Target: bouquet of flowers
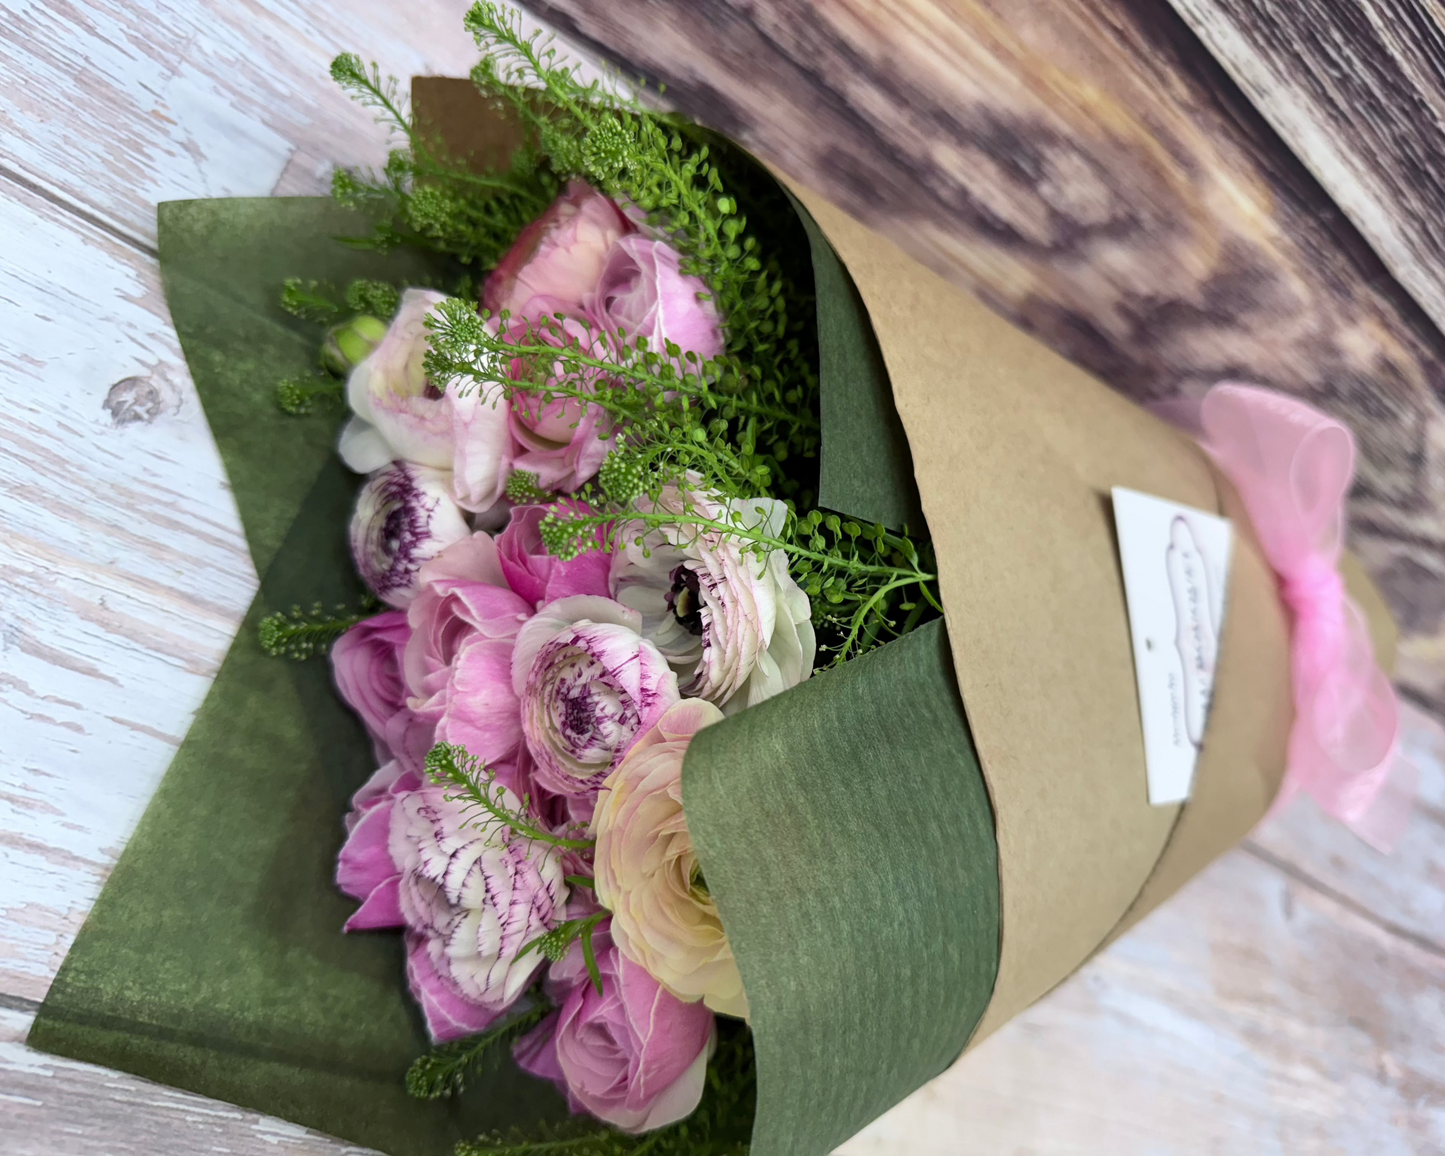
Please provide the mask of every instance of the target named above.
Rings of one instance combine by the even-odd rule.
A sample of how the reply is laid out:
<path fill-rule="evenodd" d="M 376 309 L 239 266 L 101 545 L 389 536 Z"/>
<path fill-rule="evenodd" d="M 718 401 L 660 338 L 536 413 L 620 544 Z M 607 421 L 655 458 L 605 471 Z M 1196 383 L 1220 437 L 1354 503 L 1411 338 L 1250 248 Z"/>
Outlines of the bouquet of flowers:
<path fill-rule="evenodd" d="M 1319 464 L 1320 415 L 1236 386 L 1211 393 L 1202 411 L 1204 448 L 1100 386 L 803 188 L 787 185 L 725 139 L 580 77 L 506 10 L 483 1 L 467 17 L 483 55 L 470 81 L 416 80 L 411 112 L 375 67 L 342 55 L 332 75 L 394 127 L 402 142 L 380 174 L 337 172 L 334 201 L 194 202 L 161 207 L 161 258 L 173 314 L 231 478 L 263 586 L 254 609 L 174 765 L 38 1015 L 32 1042 L 277 1113 L 390 1151 L 490 1153 L 823 1153 L 935 1074 L 1165 898 L 1264 814 L 1308 733 L 1318 775 L 1291 780 L 1345 810 L 1368 803 L 1392 757 L 1393 705 L 1353 602 L 1296 577 L 1334 566 L 1347 469 Z M 1188 804 L 1147 799 L 1134 659 L 1106 494 L 1120 484 L 1232 518 L 1228 614 L 1206 657 L 1214 698 Z M 1312 530 L 1265 498 L 1278 457 L 1288 487 L 1307 475 Z M 1230 450 L 1266 433 L 1291 448 L 1244 461 Z M 1349 725 L 1321 728 L 1317 699 Z M 1335 678 L 1346 654 L 1361 678 Z"/>
<path fill-rule="evenodd" d="M 417 1064 L 409 1080 L 419 1095 L 452 1094 L 484 1050 L 508 1039 L 520 1068 L 556 1083 L 572 1107 L 630 1134 L 666 1127 L 695 1113 L 725 1017 L 722 1101 L 751 1115 L 747 995 L 683 814 L 683 759 L 698 732 L 937 617 L 940 607 L 926 540 L 819 508 L 817 342 L 808 293 L 788 271 L 807 260 L 808 237 L 771 177 L 734 152 L 744 179 L 724 181 L 721 148 L 631 102 L 608 100 L 551 60 L 498 9 L 480 5 L 469 21 L 486 51 L 475 80 L 525 136 L 506 174 L 441 171 L 449 184 L 425 185 L 432 157 L 398 109 L 393 87 L 353 56 L 337 60 L 333 74 L 411 139 L 381 180 L 343 172 L 336 181 L 342 199 L 384 209 L 373 243 L 409 238 L 491 271 L 452 296 L 432 289 L 352 286 L 350 300 L 387 307 L 349 318 L 327 335 L 328 354 L 349 370 L 340 457 L 365 480 L 350 524 L 351 555 L 371 595 L 392 608 L 351 625 L 330 650 L 339 690 L 367 725 L 382 765 L 354 799 L 336 881 L 361 904 L 347 930 L 405 927 L 408 981 L 434 1042 L 465 1041 Z M 339 624 L 277 614 L 261 624 L 269 649 L 304 653 Z M 739 183 L 767 203 L 776 236 L 760 242 L 735 191 Z M 294 280 L 291 302 L 304 313 L 327 312 L 312 283 Z M 313 398 L 302 384 L 286 383 L 287 396 Z M 749 1118 L 724 1122 L 745 1138 Z"/>

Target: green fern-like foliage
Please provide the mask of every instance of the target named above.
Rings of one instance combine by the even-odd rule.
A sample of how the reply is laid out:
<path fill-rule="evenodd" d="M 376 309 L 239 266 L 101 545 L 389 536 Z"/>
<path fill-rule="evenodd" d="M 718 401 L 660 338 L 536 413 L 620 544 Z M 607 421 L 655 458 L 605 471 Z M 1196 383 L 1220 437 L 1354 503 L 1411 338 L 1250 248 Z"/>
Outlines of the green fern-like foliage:
<path fill-rule="evenodd" d="M 425 759 L 425 770 L 434 783 L 452 788 L 452 793 L 445 796 L 446 800 L 461 802 L 474 823 L 486 826 L 497 824 L 509 829 L 516 837 L 565 850 L 583 851 L 592 849 L 596 841 L 589 838 L 573 838 L 551 831 L 535 817 L 530 796 L 523 794 L 518 807 L 510 806 L 494 770 L 470 754 L 460 745 L 439 743 L 432 747 Z"/>
<path fill-rule="evenodd" d="M 556 177 L 528 148 L 518 153 L 509 172 L 474 173 L 465 165 L 437 153 L 418 130 L 394 79 L 383 77 L 375 64 L 368 65 L 354 54 L 343 54 L 332 61 L 331 78 L 362 104 L 375 110 L 377 120 L 390 129 L 402 146 L 392 151 L 380 173 L 336 169 L 332 190 L 336 199 L 380 218 L 373 235 L 353 241 L 385 250 L 403 242 L 451 255 L 464 264 L 493 265 L 510 246 L 525 225 L 542 213 L 561 187 Z"/>
<path fill-rule="evenodd" d="M 554 500 L 558 496 L 553 492 L 542 488 L 539 483 L 539 476 L 535 473 L 523 470 L 514 470 L 508 479 L 505 489 L 506 497 L 515 504 L 544 504 Z"/>
<path fill-rule="evenodd" d="M 289 658 L 300 661 L 328 653 L 332 644 L 345 632 L 375 611 L 371 609 L 352 613 L 343 603 L 330 610 L 318 601 L 307 611 L 296 605 L 288 612 L 276 612 L 262 619 L 258 625 L 258 638 L 263 649 L 269 656 Z"/>
<path fill-rule="evenodd" d="M 333 298 L 334 291 L 331 286 L 312 280 L 304 280 L 298 277 L 289 277 L 283 283 L 280 304 L 285 311 L 301 319 L 322 323 L 331 322 L 341 313 L 341 308 Z"/>
<path fill-rule="evenodd" d="M 529 995 L 530 1006 L 482 1033 L 440 1045 L 413 1062 L 406 1075 L 406 1087 L 409 1094 L 419 1099 L 434 1100 L 455 1096 L 464 1091 L 470 1079 L 485 1061 L 494 1057 L 500 1048 L 510 1044 L 539 1024 L 553 1008 L 538 988 Z"/>
<path fill-rule="evenodd" d="M 277 383 L 276 390 L 277 405 L 283 412 L 293 416 L 306 416 L 322 410 L 339 408 L 344 399 L 344 383 L 335 377 L 317 375 L 309 378 L 289 377 Z"/>
<path fill-rule="evenodd" d="M 392 318 L 400 302 L 400 292 L 396 286 L 389 283 L 370 279 L 354 279 L 347 287 L 344 298 L 346 305 L 353 313 L 371 315 L 385 319 Z"/>

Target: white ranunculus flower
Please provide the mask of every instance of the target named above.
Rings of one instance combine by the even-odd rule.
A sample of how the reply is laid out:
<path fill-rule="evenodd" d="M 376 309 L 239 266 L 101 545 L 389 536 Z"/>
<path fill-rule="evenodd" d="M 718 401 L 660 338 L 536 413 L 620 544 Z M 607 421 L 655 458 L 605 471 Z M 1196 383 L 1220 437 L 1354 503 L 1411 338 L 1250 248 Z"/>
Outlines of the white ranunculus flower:
<path fill-rule="evenodd" d="M 350 529 L 350 542 L 354 562 L 363 581 L 381 600 L 394 607 L 405 607 L 416 594 L 419 567 L 453 543 L 471 536 L 471 530 L 459 506 L 452 500 L 452 479 L 449 472 L 403 462 L 391 462 L 375 473 L 360 490 Z"/>
<path fill-rule="evenodd" d="M 724 717 L 717 707 L 701 699 L 685 699 L 668 709 L 653 728 L 643 735 L 606 782 L 593 817 L 596 898 L 613 913 L 611 933 L 619 952 L 641 966 L 677 997 L 686 1001 L 702 1000 L 712 1011 L 747 1019 L 748 1005 L 741 978 L 715 903 L 703 883 L 682 806 L 682 764 L 692 737 Z"/>
<path fill-rule="evenodd" d="M 443 389 L 429 381 L 423 363 L 429 346 L 425 317 L 446 295 L 428 289 L 407 289 L 383 340 L 349 375 L 346 398 L 355 416 L 343 430 L 338 450 L 348 467 L 368 474 L 395 459 L 442 469 L 453 468 L 453 417 Z"/>
<path fill-rule="evenodd" d="M 644 635 L 652 640 L 678 673 L 681 693 L 713 702 L 730 714 L 762 701 L 810 677 L 816 648 L 809 599 L 789 575 L 785 552 L 776 549 L 764 557 L 742 537 L 720 531 L 678 525 L 649 531 L 638 546 L 639 530 L 626 530 L 612 563 L 611 584 L 615 599 L 642 614 Z M 786 516 L 785 504 L 766 497 L 722 503 L 705 493 L 668 486 L 663 492 L 656 509 L 682 513 L 687 508 L 712 520 L 732 525 L 734 514 L 741 514 L 744 526 L 780 536 Z"/>
<path fill-rule="evenodd" d="M 430 786 L 398 796 L 391 814 L 387 849 L 399 875 L 397 902 L 402 916 L 428 968 L 417 969 L 422 960 L 412 960 L 413 983 L 444 1002 L 448 989 L 492 1012 L 504 1011 L 520 996 L 543 961 L 538 951 L 519 958 L 521 948 L 565 919 L 568 890 L 562 856 L 557 849 L 512 834 L 501 820 L 478 817 L 443 787 Z M 521 811 L 521 800 L 504 787 L 497 787 L 496 796 L 505 807 Z"/>

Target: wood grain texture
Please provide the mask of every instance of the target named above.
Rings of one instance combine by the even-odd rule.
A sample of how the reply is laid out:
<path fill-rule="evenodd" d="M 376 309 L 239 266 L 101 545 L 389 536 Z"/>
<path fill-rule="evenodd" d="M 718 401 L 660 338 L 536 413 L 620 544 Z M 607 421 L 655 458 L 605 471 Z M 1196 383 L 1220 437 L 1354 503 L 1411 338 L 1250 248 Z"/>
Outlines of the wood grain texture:
<path fill-rule="evenodd" d="M 1301 800 L 1280 816 L 1258 826 L 1243 846 L 1258 859 L 1305 881 L 1363 919 L 1375 922 L 1381 929 L 1445 957 L 1445 735 L 1438 723 L 1407 704 L 1402 711 L 1402 750 L 1420 770 L 1419 792 L 1407 830 L 1389 856 L 1372 851 L 1340 824 L 1324 819 L 1309 799 Z"/>
<path fill-rule="evenodd" d="M 1429 0 L 1295 0 L 1294 4 L 1259 0 L 1169 0 L 1264 115 L 1303 160 L 1435 322 L 1445 329 L 1445 116 L 1445 32 L 1440 5 Z"/>
<path fill-rule="evenodd" d="M 1388 594 L 1404 627 L 1398 676 L 1423 701 L 1445 704 L 1445 340 L 1164 0 L 830 0 L 612 0 L 528 0 L 529 10 L 636 71 L 661 79 L 678 107 L 742 141 L 1141 402 L 1201 390 L 1224 378 L 1240 378 L 1301 394 L 1349 422 L 1364 451 L 1353 504 L 1353 543 Z"/>
<path fill-rule="evenodd" d="M 225 477 L 166 313 L 153 254 L 157 200 L 202 196 L 324 193 L 332 162 L 375 164 L 385 157 L 387 135 L 328 80 L 327 64 L 338 51 L 356 48 L 398 73 L 465 73 L 476 51 L 460 26 L 465 0 L 450 0 L 407 15 L 384 3 L 360 4 L 345 13 L 329 5 L 262 3 L 241 7 L 182 1 L 142 6 L 94 2 L 0 9 L 0 119 L 6 142 L 0 165 L 0 294 L 7 322 L 0 330 L 0 539 L 0 913 L 0 993 L 40 998 L 186 730 L 254 591 L 255 579 Z"/>
<path fill-rule="evenodd" d="M 240 5 L 204 0 L 157 0 L 140 5 L 115 0 L 59 0 L 0 8 L 0 127 L 5 139 L 3 169 L 91 216 L 141 246 L 155 246 L 155 203 L 172 198 L 324 193 L 333 165 L 375 165 L 384 160 L 387 142 L 367 110 L 351 102 L 328 78 L 329 61 L 341 51 L 354 51 L 402 79 L 414 74 L 464 75 L 476 59 L 475 47 L 460 26 L 466 0 L 435 0 L 425 4 L 309 3 L 304 0 L 260 0 Z"/>
<path fill-rule="evenodd" d="M 0 520 L 6 547 L 0 555 L 0 720 L 0 992 L 39 998 L 180 741 L 252 596 L 255 580 L 224 474 L 168 321 L 153 260 L 41 198 L 11 184 L 0 204 L 0 228 L 11 241 L 0 255 L 0 297 L 24 308 L 24 322 L 0 330 L 0 361 L 7 373 L 0 399 Z"/>

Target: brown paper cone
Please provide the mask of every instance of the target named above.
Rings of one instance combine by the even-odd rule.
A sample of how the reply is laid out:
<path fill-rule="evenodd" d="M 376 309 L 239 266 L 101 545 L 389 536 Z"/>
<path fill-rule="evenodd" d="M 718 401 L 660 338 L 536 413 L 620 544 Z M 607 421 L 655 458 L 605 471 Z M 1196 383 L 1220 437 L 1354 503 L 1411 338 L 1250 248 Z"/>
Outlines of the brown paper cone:
<path fill-rule="evenodd" d="M 974 1038 L 980 1040 L 1062 980 L 1104 943 L 1145 914 L 1245 833 L 1265 812 L 1281 781 L 1292 713 L 1285 613 L 1236 495 L 1192 442 L 1025 334 L 811 192 L 793 186 L 838 251 L 870 312 L 912 451 L 915 474 L 935 547 L 956 673 L 996 815 L 1003 913 L 1000 970 L 993 998 Z M 1150 806 L 1125 599 L 1108 494 L 1116 484 L 1230 516 L 1238 528 L 1213 708 L 1190 802 L 1177 806 Z"/>

